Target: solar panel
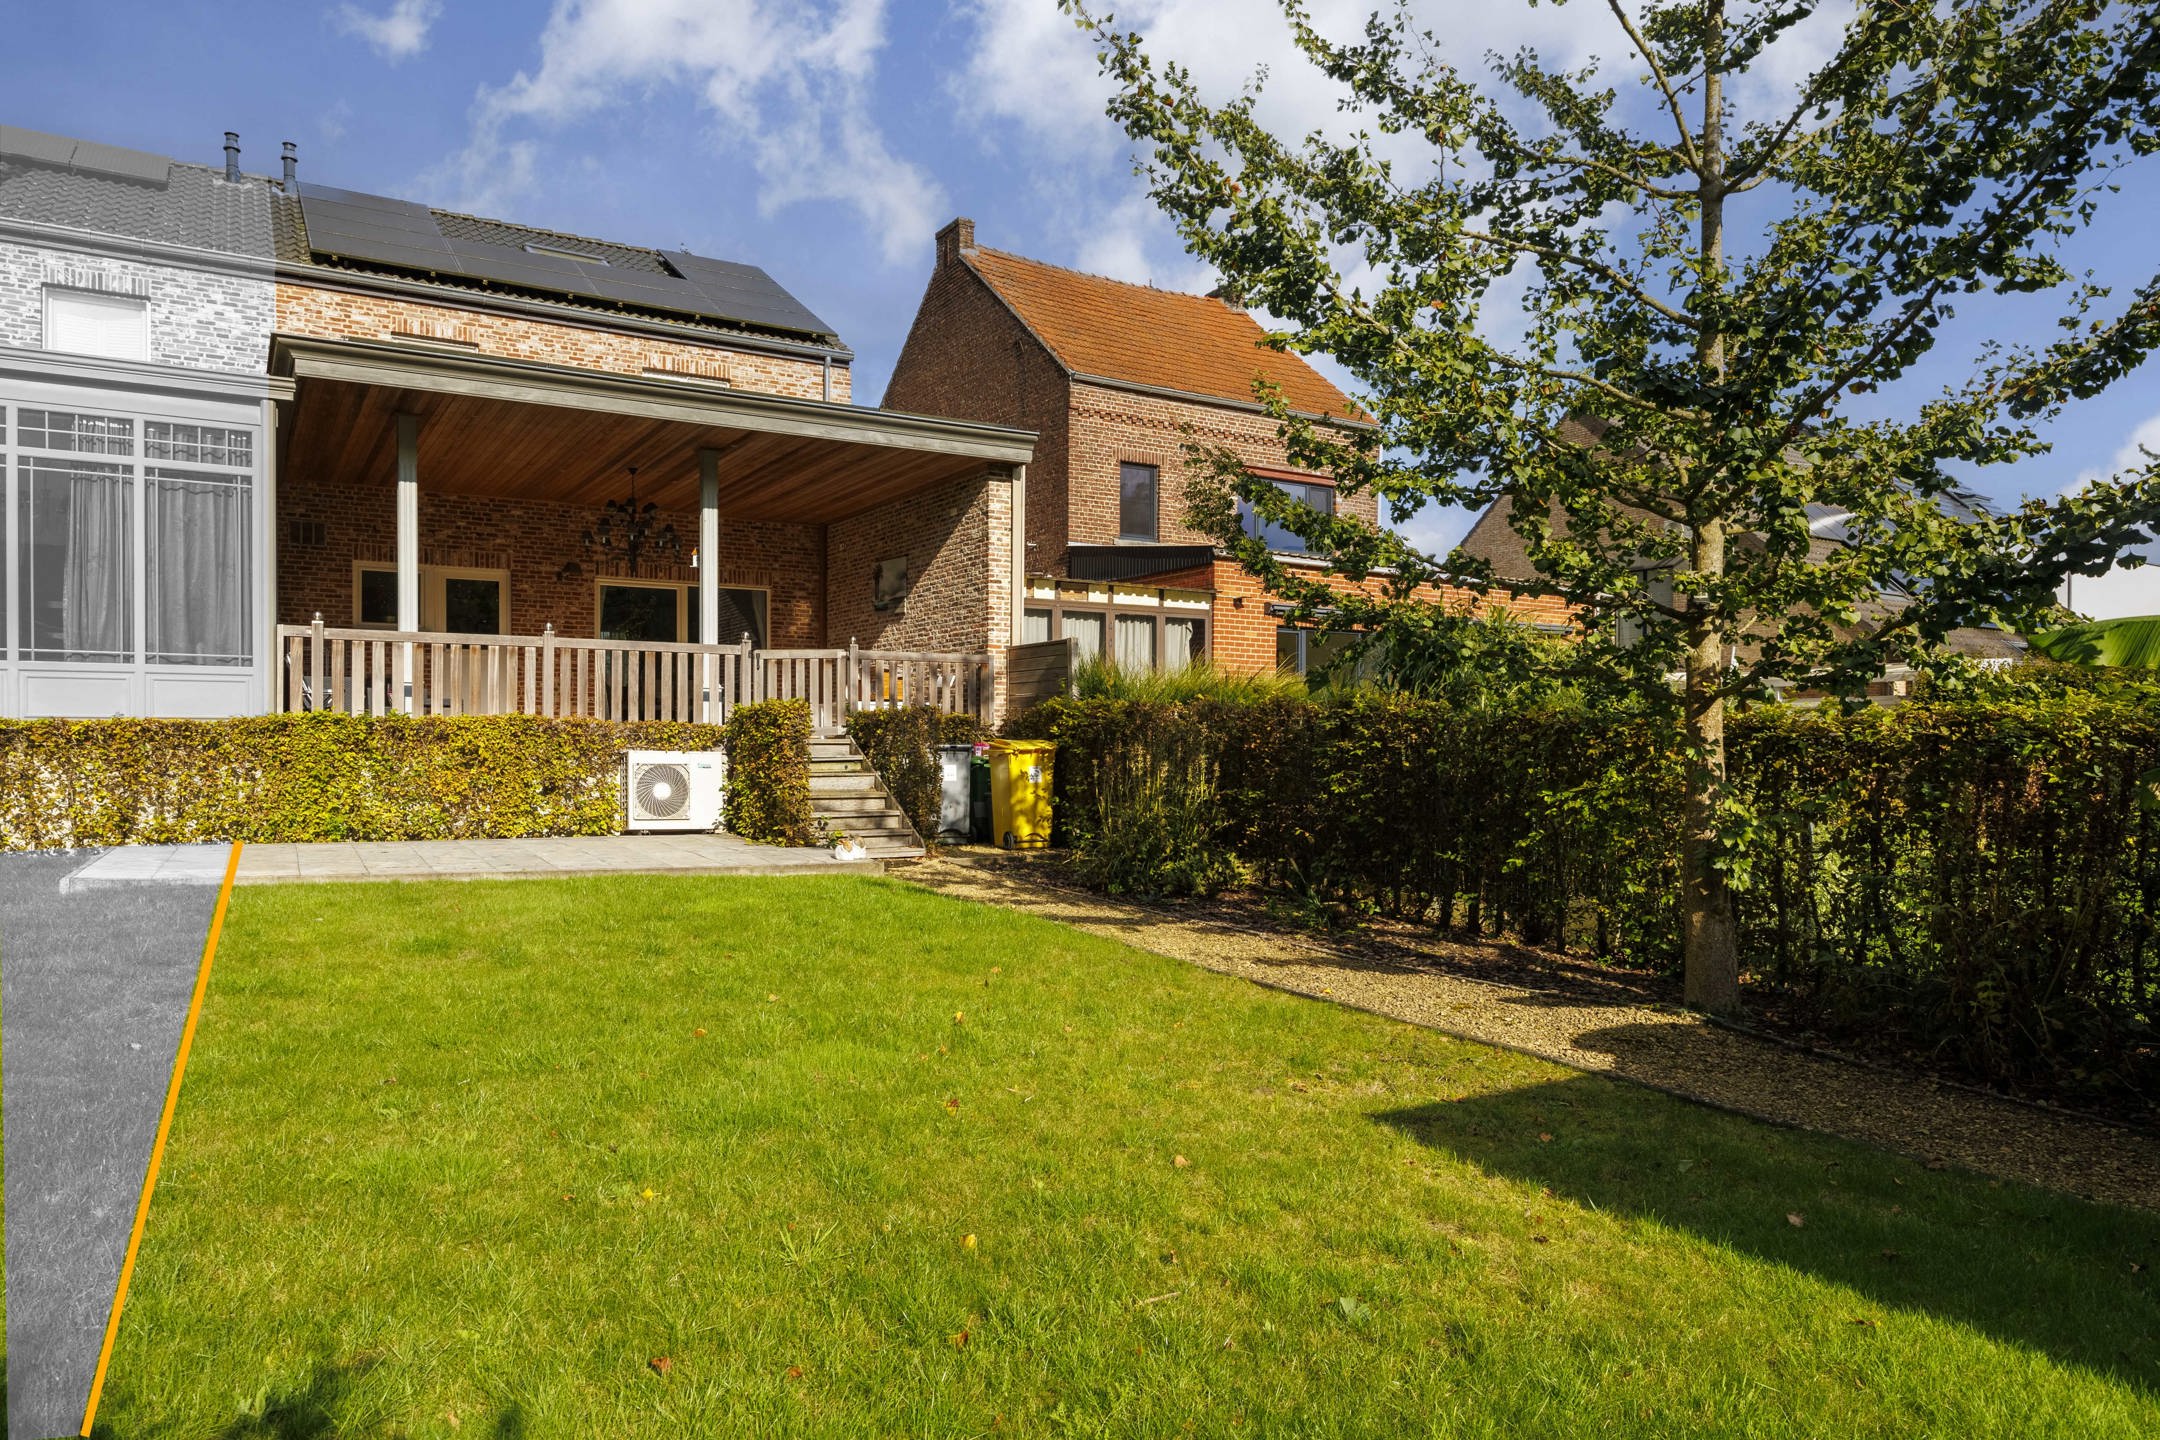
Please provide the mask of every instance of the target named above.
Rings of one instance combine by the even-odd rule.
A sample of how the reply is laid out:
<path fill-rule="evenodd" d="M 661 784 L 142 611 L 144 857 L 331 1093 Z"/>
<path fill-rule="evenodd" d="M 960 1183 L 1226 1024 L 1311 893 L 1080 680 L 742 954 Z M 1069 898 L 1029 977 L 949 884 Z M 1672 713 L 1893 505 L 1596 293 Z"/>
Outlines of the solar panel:
<path fill-rule="evenodd" d="M 54 167 L 161 185 L 168 183 L 171 161 L 164 156 L 10 126 L 0 126 L 0 154 Z"/>
<path fill-rule="evenodd" d="M 300 187 L 301 210 L 311 250 L 318 255 L 503 284 L 534 291 L 798 333 L 830 337 L 835 332 L 756 267 L 707 259 L 679 251 L 658 253 L 661 269 L 621 267 L 559 251 L 520 248 L 478 240 L 446 237 L 433 211 L 410 202 L 304 183 Z M 521 227 L 501 225 L 497 229 L 515 234 Z"/>

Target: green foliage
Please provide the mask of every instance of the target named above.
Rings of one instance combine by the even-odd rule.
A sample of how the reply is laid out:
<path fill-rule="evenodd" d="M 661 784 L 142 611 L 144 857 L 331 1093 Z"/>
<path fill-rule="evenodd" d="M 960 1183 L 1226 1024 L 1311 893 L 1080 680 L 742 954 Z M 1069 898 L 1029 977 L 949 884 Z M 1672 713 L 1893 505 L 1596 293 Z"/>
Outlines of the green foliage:
<path fill-rule="evenodd" d="M 723 737 L 729 764 L 723 804 L 725 827 L 742 838 L 767 843 L 797 845 L 812 844 L 814 815 L 808 776 L 812 719 L 809 704 L 799 698 L 740 704 L 728 716 Z"/>
<path fill-rule="evenodd" d="M 1933 1055 L 1977 1078 L 2044 1094 L 2152 1093 L 2160 1078 L 2160 819 L 2140 802 L 2160 750 L 2160 708 L 2151 697 L 2072 690 L 1915 703 L 1853 714 L 1762 706 L 1734 717 L 1730 784 L 1715 861 L 1735 890 L 1739 953 L 1758 989 L 1838 1034 Z M 1653 717 L 1625 710 L 1476 708 L 1369 691 L 1335 699 L 1159 705 L 1103 700 L 1051 700 L 1015 727 L 1057 742 L 1060 831 L 1095 884 L 1143 893 L 1204 890 L 1230 874 L 1230 856 L 1262 884 L 1311 908 L 1413 919 L 1667 972 L 1680 964 L 1681 763 Z"/>
<path fill-rule="evenodd" d="M 1278 696 L 1302 696 L 1307 690 L 1306 682 L 1298 676 L 1273 673 L 1233 674 L 1204 659 L 1178 669 L 1163 670 L 1122 666 L 1113 657 L 1098 654 L 1083 661 L 1073 670 L 1072 683 L 1080 698 L 1125 700 L 1167 704 L 1203 699 L 1250 702 Z"/>
<path fill-rule="evenodd" d="M 15 850 L 208 841 L 300 842 L 609 834 L 622 826 L 622 753 L 631 748 L 706 750 L 720 742 L 719 727 L 672 723 L 628 724 L 521 716 L 411 718 L 302 714 L 215 720 L 46 720 L 0 723 L 0 848 Z"/>
<path fill-rule="evenodd" d="M 1425 554 L 1396 531 L 1300 504 L 1226 447 L 1193 443 L 1189 521 L 1310 618 L 1375 629 L 1432 581 L 1494 584 L 1565 599 L 1592 622 L 1583 657 L 1638 694 L 1684 754 L 1691 1001 L 1725 1009 L 1738 993 L 1726 844 L 1724 709 L 1777 680 L 1854 696 L 1889 663 L 1927 664 L 1954 628 L 1992 621 L 2016 631 L 2043 626 L 2065 576 L 2102 574 L 2160 518 L 2160 464 L 2153 460 L 2000 515 L 1972 512 L 1959 478 L 2046 452 L 2042 423 L 2133 373 L 2160 344 L 2160 273 L 2118 300 L 2061 258 L 2098 216 L 2113 171 L 2160 151 L 2160 1 L 1857 5 L 1829 44 L 1787 33 L 1820 7 L 1812 0 L 1653 0 L 1588 8 L 1582 53 L 1621 54 L 1641 86 L 1613 86 L 1598 66 L 1564 70 L 1530 48 L 1459 67 L 1403 0 L 1350 35 L 1315 22 L 1303 0 L 1280 0 L 1308 84 L 1337 95 L 1347 123 L 1285 138 L 1261 123 L 1263 76 L 1235 96 L 1207 93 L 1196 73 L 1078 0 L 1063 0 L 1098 43 L 1115 117 L 1139 148 L 1152 196 L 1232 299 L 1279 319 L 1271 344 L 1342 365 L 1370 425 L 1294 413 L 1282 393 L 1256 386 L 1296 465 L 1385 498 L 1397 520 L 1426 506 L 1498 507 L 1535 573 L 1497 576 L 1475 556 Z M 1251 533 L 1241 510 L 1298 533 L 1327 570 L 1287 565 Z M 1843 514 L 1834 539 L 1816 528 L 1823 509 Z M 2008 324 L 2054 343 L 2005 343 Z"/>
<path fill-rule="evenodd" d="M 1371 664 L 1384 684 L 1408 694 L 1467 707 L 1524 708 L 1564 702 L 1579 696 L 1586 682 L 1581 648 L 1570 640 L 1544 634 L 1503 614 L 1472 616 L 1432 605 L 1393 608 L 1365 643 Z M 1596 686 L 1594 671 L 1586 683 Z"/>
<path fill-rule="evenodd" d="M 1201 703 L 1099 698 L 1054 700 L 1038 710 L 1041 731 L 1060 746 L 1052 781 L 1059 794 L 1053 814 L 1061 837 L 1074 851 L 1082 880 L 1108 892 L 1149 898 L 1212 894 L 1236 878 L 1236 863 L 1225 839 L 1217 789 L 1218 744 L 1203 724 L 1191 723 Z"/>
<path fill-rule="evenodd" d="M 2115 667 L 2151 670 L 2160 668 L 2160 616 L 2142 616 L 2083 623 L 2034 634 L 2029 639 L 2036 650 L 2059 662 L 2090 667 Z"/>
<path fill-rule="evenodd" d="M 930 705 L 858 710 L 851 713 L 846 723 L 850 736 L 927 846 L 935 843 L 940 815 L 941 774 L 933 747 L 946 744 L 971 744 L 985 736 L 985 728 L 972 716 L 950 714 Z"/>

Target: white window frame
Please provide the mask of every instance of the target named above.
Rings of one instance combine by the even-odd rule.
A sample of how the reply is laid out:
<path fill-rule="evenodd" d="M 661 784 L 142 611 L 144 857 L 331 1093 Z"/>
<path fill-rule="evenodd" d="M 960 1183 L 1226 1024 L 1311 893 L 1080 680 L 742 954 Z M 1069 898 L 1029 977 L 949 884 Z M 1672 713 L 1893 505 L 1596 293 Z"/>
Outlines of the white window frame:
<path fill-rule="evenodd" d="M 43 348 L 56 353 L 93 356 L 148 363 L 155 353 L 149 302 L 145 296 L 112 295 L 105 291 L 48 283 L 42 287 Z M 60 344 L 57 337 L 55 300 L 83 303 L 93 308 L 126 309 L 140 317 L 141 353 L 124 353 L 108 348 L 86 350 Z"/>

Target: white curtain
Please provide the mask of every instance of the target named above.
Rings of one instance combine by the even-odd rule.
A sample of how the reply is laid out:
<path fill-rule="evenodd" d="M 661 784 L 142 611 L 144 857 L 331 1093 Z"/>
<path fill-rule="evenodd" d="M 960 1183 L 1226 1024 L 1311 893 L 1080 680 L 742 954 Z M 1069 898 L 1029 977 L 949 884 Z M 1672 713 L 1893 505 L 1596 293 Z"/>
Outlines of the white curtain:
<path fill-rule="evenodd" d="M 150 663 L 244 665 L 252 659 L 247 623 L 250 576 L 248 477 L 200 475 L 151 469 L 146 478 L 148 657 Z"/>
<path fill-rule="evenodd" d="M 1115 619 L 1116 635 L 1116 661 L 1121 668 L 1133 670 L 1153 670 L 1156 663 L 1156 624 L 1153 616 L 1117 615 Z"/>
<path fill-rule="evenodd" d="M 21 575 L 30 657 L 42 660 L 125 661 L 133 659 L 131 565 L 130 478 L 125 467 L 84 462 L 26 461 L 22 468 Z"/>

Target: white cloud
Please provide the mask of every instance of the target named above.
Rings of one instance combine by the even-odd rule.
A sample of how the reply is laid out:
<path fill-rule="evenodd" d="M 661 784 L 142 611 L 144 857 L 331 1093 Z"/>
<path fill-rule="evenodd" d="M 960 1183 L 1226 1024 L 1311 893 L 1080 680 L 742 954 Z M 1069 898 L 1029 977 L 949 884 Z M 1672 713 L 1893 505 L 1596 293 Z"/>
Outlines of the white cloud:
<path fill-rule="evenodd" d="M 2160 543 L 2141 548 L 2146 563 L 2138 567 L 2118 567 L 2098 577 L 2074 577 L 2065 588 L 2064 603 L 2076 612 L 2097 619 L 2160 614 Z M 2160 414 L 2155 414 L 2139 424 L 2112 458 L 2106 471 L 2085 471 L 2068 494 L 2093 481 L 2110 478 L 2151 463 L 2151 454 L 2160 454 Z"/>
<path fill-rule="evenodd" d="M 359 36 L 386 59 L 394 63 L 416 55 L 426 48 L 430 30 L 441 9 L 440 0 L 395 0 L 387 12 L 376 14 L 349 3 L 341 4 L 336 13 L 336 22 L 343 32 Z"/>
<path fill-rule="evenodd" d="M 469 144 L 445 169 L 469 209 L 499 210 L 532 188 L 540 172 L 544 132 L 660 90 L 686 91 L 711 116 L 719 142 L 746 155 L 760 182 L 759 209 L 766 214 L 802 202 L 835 201 L 852 207 L 870 229 L 889 262 L 913 257 L 942 216 L 944 192 L 924 170 L 894 154 L 871 111 L 877 62 L 886 40 L 884 0 L 836 0 L 817 6 L 776 0 L 559 0 L 541 36 L 539 66 L 480 94 Z"/>

